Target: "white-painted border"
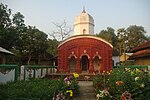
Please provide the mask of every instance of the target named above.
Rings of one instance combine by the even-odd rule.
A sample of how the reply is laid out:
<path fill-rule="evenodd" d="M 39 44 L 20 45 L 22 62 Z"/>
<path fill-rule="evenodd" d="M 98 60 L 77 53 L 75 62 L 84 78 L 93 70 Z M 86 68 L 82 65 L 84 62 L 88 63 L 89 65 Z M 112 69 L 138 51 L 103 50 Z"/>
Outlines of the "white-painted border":
<path fill-rule="evenodd" d="M 111 47 L 112 49 L 113 47 L 110 43 L 99 37 L 94 36 L 90 35 L 75 35 L 77 36 L 73 36 L 68 38 L 61 42 L 58 46 L 58 48 L 65 43 L 72 40 L 82 38 L 90 38 L 99 40 L 105 43 Z"/>

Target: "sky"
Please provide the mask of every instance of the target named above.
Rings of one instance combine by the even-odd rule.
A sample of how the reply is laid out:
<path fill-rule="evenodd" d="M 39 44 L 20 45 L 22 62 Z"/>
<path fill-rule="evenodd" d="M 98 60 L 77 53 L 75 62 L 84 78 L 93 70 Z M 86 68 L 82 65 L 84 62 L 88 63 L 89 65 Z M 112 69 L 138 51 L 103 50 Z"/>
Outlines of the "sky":
<path fill-rule="evenodd" d="M 68 26 L 73 28 L 74 20 L 75 16 L 79 15 L 82 11 L 84 6 L 87 13 L 88 13 L 94 18 L 95 26 L 95 33 L 99 33 L 102 30 L 108 28 L 106 27 L 111 27 L 115 29 L 116 30 L 119 28 L 126 28 L 130 26 L 130 25 L 134 25 L 143 26 L 147 33 L 145 34 L 150 36 L 150 0 L 1 0 L 1 3 L 8 5 L 8 8 L 12 9 L 12 13 L 15 14 L 16 12 L 20 12 L 24 15 L 25 19 L 25 24 L 28 25 L 35 26 L 42 31 L 46 33 L 50 33 L 54 30 L 56 30 L 56 28 L 53 23 L 61 23 L 65 20 L 66 21 Z"/>

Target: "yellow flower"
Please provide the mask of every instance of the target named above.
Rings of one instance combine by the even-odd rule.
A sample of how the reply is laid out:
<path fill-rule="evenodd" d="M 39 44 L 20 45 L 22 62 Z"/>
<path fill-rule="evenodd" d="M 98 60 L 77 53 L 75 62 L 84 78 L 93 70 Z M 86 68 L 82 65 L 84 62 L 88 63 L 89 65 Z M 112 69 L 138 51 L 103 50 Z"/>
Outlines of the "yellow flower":
<path fill-rule="evenodd" d="M 136 73 L 142 72 L 141 71 L 141 70 L 137 68 L 136 69 Z"/>
<path fill-rule="evenodd" d="M 150 70 L 148 73 L 149 77 L 150 75 Z"/>
<path fill-rule="evenodd" d="M 110 75 L 110 73 L 111 72 L 107 71 L 107 74 Z"/>
<path fill-rule="evenodd" d="M 70 92 L 70 97 L 74 96 L 73 95 L 73 92 Z"/>
<path fill-rule="evenodd" d="M 130 68 L 125 68 L 125 71 L 130 72 L 131 72 Z"/>
<path fill-rule="evenodd" d="M 132 70 L 131 75 L 134 75 L 134 72 Z"/>
<path fill-rule="evenodd" d="M 73 91 L 72 90 L 68 90 L 65 92 L 70 93 L 70 97 L 74 96 L 73 95 Z"/>
<path fill-rule="evenodd" d="M 73 73 L 73 76 L 76 78 L 80 77 L 79 76 L 79 74 L 75 73 Z"/>

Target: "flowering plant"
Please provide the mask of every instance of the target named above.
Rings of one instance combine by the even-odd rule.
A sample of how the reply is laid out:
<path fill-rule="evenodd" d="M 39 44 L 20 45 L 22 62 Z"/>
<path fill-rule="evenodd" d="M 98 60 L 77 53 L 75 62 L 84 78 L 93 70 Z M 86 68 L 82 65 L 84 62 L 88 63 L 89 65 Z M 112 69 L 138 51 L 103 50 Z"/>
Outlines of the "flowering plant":
<path fill-rule="evenodd" d="M 52 100 L 66 100 L 65 97 L 66 96 L 62 93 L 59 93 L 55 96 L 54 96 Z"/>
<path fill-rule="evenodd" d="M 98 100 L 107 100 L 111 99 L 111 95 L 109 93 L 107 89 L 105 89 L 101 91 L 99 89 L 99 93 L 96 95 L 97 99 Z"/>
<path fill-rule="evenodd" d="M 121 100 L 119 99 L 125 100 L 129 100 L 131 99 L 127 99 L 131 96 L 132 99 L 143 100 L 147 100 L 148 97 L 149 99 L 150 91 L 150 72 L 148 70 L 141 68 L 115 68 L 117 69 L 113 69 L 113 70 L 110 74 L 110 75 L 105 71 L 103 71 L 101 75 L 97 75 L 97 77 L 93 80 L 95 89 L 96 89 L 96 95 L 98 100 L 100 100 L 105 98 L 101 98 L 106 96 L 102 95 L 104 93 L 99 91 L 102 90 L 106 89 L 105 88 L 109 89 L 109 93 L 112 97 L 111 99 L 114 100 Z M 129 94 L 133 94 L 131 95 L 129 97 Z M 107 100 L 110 100 L 108 99 L 104 99 Z M 106 77 L 105 75 L 106 73 Z M 125 92 L 126 91 L 128 92 Z"/>
<path fill-rule="evenodd" d="M 62 82 L 62 86 L 61 89 L 60 89 L 58 94 L 54 96 L 54 100 L 66 100 L 68 98 L 72 98 L 76 96 L 77 96 L 77 95 L 79 92 L 79 86 L 77 81 L 76 78 L 80 76 L 76 73 L 72 73 L 74 74 L 67 76 L 64 78 L 62 77 L 60 81 Z"/>

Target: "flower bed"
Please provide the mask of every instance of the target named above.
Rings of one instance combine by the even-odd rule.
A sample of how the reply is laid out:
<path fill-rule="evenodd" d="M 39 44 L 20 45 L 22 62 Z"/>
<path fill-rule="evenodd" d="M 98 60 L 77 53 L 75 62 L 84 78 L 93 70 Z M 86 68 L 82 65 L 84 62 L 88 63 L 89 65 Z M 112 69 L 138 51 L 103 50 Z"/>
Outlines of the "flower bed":
<path fill-rule="evenodd" d="M 63 84 L 61 88 L 60 88 L 58 93 L 54 95 L 53 100 L 61 100 L 72 99 L 74 97 L 78 96 L 79 90 L 79 86 L 77 80 L 75 79 L 79 77 L 80 76 L 76 73 L 73 73 L 73 75 L 67 76 L 65 78 L 61 78 L 63 79 L 62 82 Z"/>
<path fill-rule="evenodd" d="M 103 75 L 98 75 L 94 80 L 94 86 L 96 90 L 96 92 L 97 100 L 132 100 L 130 99 L 139 100 L 148 100 L 150 96 L 150 72 L 144 69 L 132 69 L 127 68 L 123 69 L 115 69 L 111 72 L 105 72 L 101 74 Z"/>
<path fill-rule="evenodd" d="M 52 80 L 44 79 L 34 79 L 23 81 L 19 81 L 9 82 L 6 84 L 0 84 L 0 100 L 57 100 L 57 97 L 61 96 L 62 97 L 65 99 L 68 98 L 76 96 L 79 91 L 79 88 L 78 83 L 74 77 L 72 76 L 70 76 L 70 78 L 72 77 L 72 79 L 65 81 L 64 78 Z M 69 81 L 70 83 L 67 82 Z"/>

